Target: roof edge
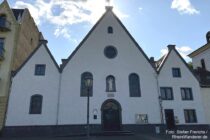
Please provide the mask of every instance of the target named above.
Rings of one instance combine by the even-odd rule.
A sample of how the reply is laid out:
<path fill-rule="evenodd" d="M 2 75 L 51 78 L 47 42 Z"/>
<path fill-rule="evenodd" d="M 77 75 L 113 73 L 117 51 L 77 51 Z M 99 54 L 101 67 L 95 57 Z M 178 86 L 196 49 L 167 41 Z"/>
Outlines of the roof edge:
<path fill-rule="evenodd" d="M 201 53 L 210 48 L 210 43 L 208 43 L 204 45 L 194 51 L 187 55 L 188 56 L 191 58 Z M 208 46 L 208 44 L 209 44 L 209 45 Z M 199 51 L 200 51 L 200 52 L 199 53 Z"/>
<path fill-rule="evenodd" d="M 169 56 L 173 49 L 175 52 L 184 64 L 191 73 L 195 78 L 198 82 L 199 84 L 199 81 L 195 75 L 186 62 L 179 53 L 176 49 L 175 47 L 171 49 L 170 49 L 165 59 L 164 60 L 164 61 L 161 66 L 158 72 L 158 74 L 159 74 L 162 68 L 167 60 Z"/>
<path fill-rule="evenodd" d="M 12 77 L 15 77 L 16 75 L 24 66 L 31 58 L 39 49 L 42 45 L 44 46 L 47 51 L 47 52 L 50 56 L 51 59 L 55 65 L 58 70 L 59 73 L 61 73 L 61 71 L 58 65 L 53 56 L 48 48 L 46 44 L 42 44 L 42 43 L 38 45 L 36 49 L 34 49 L 34 50 L 25 60 L 20 66 L 20 67 L 16 69 L 16 70 L 12 72 Z"/>
<path fill-rule="evenodd" d="M 149 58 L 140 46 L 137 42 L 129 32 L 120 20 L 115 14 L 116 13 L 111 12 L 113 13 L 113 15 L 121 26 L 129 37 L 130 37 L 131 41 L 133 41 L 133 42 L 138 49 L 143 55 L 154 70 L 156 74 L 157 72 L 157 70 L 156 69 L 150 61 Z"/>
<path fill-rule="evenodd" d="M 90 35 L 94 30 L 97 26 L 102 20 L 109 11 L 110 11 L 112 10 L 107 10 L 96 23 L 86 35 L 84 38 L 74 50 L 69 56 L 66 61 L 63 65 L 62 64 L 60 68 L 62 73 L 62 71 L 63 71 L 66 66 L 72 58 L 84 43 L 88 38 Z"/>

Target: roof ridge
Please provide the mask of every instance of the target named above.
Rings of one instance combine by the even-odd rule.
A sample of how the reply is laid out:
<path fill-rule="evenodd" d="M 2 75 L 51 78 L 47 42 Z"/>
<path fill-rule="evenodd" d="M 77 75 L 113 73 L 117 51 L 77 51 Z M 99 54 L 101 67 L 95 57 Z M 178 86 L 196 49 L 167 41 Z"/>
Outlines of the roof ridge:
<path fill-rule="evenodd" d="M 111 12 L 112 13 L 114 17 L 123 29 L 133 42 L 135 45 L 145 58 L 154 70 L 156 72 L 157 72 L 156 70 L 151 63 L 148 57 L 145 53 L 140 46 L 132 36 L 126 28 L 122 23 L 118 17 L 113 13 L 115 12 L 112 12 L 112 8 L 109 8 L 101 17 L 97 22 L 88 33 L 85 37 L 75 49 L 70 55 L 67 59 L 65 63 L 62 65 L 61 66 L 61 71 L 63 71 L 65 67 L 68 63 L 78 50 L 83 44 L 87 39 L 89 36 L 94 30 L 102 20 L 108 12 Z"/>

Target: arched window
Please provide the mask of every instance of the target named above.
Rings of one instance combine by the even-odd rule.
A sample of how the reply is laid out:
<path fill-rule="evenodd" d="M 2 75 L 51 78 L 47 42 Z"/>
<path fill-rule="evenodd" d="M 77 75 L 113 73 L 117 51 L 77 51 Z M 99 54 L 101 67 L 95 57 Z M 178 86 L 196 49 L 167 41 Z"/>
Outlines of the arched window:
<path fill-rule="evenodd" d="M 30 104 L 30 108 L 29 113 L 32 114 L 41 114 L 42 110 L 42 104 L 43 96 L 41 95 L 36 94 L 36 95 L 31 96 Z"/>
<path fill-rule="evenodd" d="M 140 85 L 139 76 L 137 74 L 133 73 L 129 75 L 129 83 L 130 97 L 140 97 L 141 96 L 140 89 Z"/>
<path fill-rule="evenodd" d="M 93 77 L 91 73 L 89 72 L 84 72 L 83 74 L 82 72 L 81 79 L 81 91 L 80 96 L 85 97 L 86 96 L 87 98 L 88 93 L 88 89 L 85 84 L 85 80 L 86 78 L 90 78 L 93 79 Z M 89 90 L 89 96 L 93 96 L 93 83 Z"/>
<path fill-rule="evenodd" d="M 113 29 L 110 25 L 107 29 L 107 31 L 110 35 L 111 34 L 113 33 Z"/>
<path fill-rule="evenodd" d="M 107 75 L 106 82 L 106 91 L 109 92 L 115 92 L 116 91 L 115 78 L 114 76 L 110 75 L 108 77 Z"/>
<path fill-rule="evenodd" d="M 201 63 L 202 69 L 206 69 L 205 63 L 204 59 L 201 59 Z"/>

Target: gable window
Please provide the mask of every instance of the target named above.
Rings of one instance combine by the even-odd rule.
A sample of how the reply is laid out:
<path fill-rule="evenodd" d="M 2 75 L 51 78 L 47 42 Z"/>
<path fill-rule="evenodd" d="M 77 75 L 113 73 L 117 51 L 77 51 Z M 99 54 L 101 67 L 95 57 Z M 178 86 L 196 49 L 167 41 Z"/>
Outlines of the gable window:
<path fill-rule="evenodd" d="M 182 100 L 193 100 L 192 89 L 190 88 L 181 88 L 181 92 Z"/>
<path fill-rule="evenodd" d="M 39 94 L 31 96 L 30 105 L 29 114 L 41 114 L 42 110 L 42 102 L 43 98 L 42 95 L 37 95 Z"/>
<path fill-rule="evenodd" d="M 105 46 L 104 53 L 104 54 L 107 58 L 111 59 L 116 57 L 117 55 L 117 49 L 113 46 L 107 46 L 106 48 Z"/>
<path fill-rule="evenodd" d="M 85 79 L 89 78 L 93 79 L 93 77 L 91 73 L 89 72 L 84 72 L 83 74 L 82 72 L 81 79 L 81 87 L 80 96 L 83 97 L 87 97 L 88 93 L 88 87 L 86 87 L 85 80 Z M 89 96 L 93 96 L 93 83 L 89 90 Z"/>
<path fill-rule="evenodd" d="M 44 64 L 36 64 L 35 67 L 35 75 L 40 76 L 44 76 L 45 74 L 46 65 Z"/>
<path fill-rule="evenodd" d="M 164 100 L 173 100 L 173 91 L 171 87 L 161 87 L 160 89 L 161 95 L 161 99 Z"/>
<path fill-rule="evenodd" d="M 0 15 L 0 27 L 5 27 L 6 21 L 6 15 L 2 14 L 4 15 Z"/>
<path fill-rule="evenodd" d="M 108 34 L 113 34 L 113 29 L 110 25 L 107 29 Z"/>
<path fill-rule="evenodd" d="M 130 97 L 140 97 L 141 96 L 140 87 L 140 83 L 139 76 L 135 73 L 133 73 L 129 75 L 129 85 Z"/>
<path fill-rule="evenodd" d="M 11 24 L 8 20 L 7 22 L 7 18 L 5 14 L 1 14 L 0 17 L 0 31 L 9 31 L 10 30 L 10 26 Z"/>
<path fill-rule="evenodd" d="M 188 123 L 197 123 L 197 119 L 195 110 L 193 109 L 186 109 L 184 110 L 185 122 Z"/>
<path fill-rule="evenodd" d="M 0 38 L 0 58 L 3 58 L 4 52 L 4 38 Z"/>
<path fill-rule="evenodd" d="M 206 69 L 205 63 L 204 59 L 201 59 L 201 63 L 202 69 Z"/>
<path fill-rule="evenodd" d="M 110 75 L 111 76 L 107 76 L 106 81 L 106 91 L 109 92 L 115 92 L 116 91 L 115 78 L 114 76 Z"/>
<path fill-rule="evenodd" d="M 181 77 L 181 73 L 180 68 L 172 68 L 172 73 L 173 77 Z"/>

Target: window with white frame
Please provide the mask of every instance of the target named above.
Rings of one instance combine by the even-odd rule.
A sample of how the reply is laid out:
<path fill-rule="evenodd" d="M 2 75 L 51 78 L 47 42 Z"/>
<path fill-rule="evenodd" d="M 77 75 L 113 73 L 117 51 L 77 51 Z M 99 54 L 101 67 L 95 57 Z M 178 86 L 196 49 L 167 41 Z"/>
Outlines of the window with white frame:
<path fill-rule="evenodd" d="M 185 122 L 188 123 L 197 123 L 196 111 L 193 109 L 184 109 Z"/>
<path fill-rule="evenodd" d="M 181 88 L 181 92 L 182 100 L 193 100 L 193 98 L 192 89 L 190 88 Z"/>
<path fill-rule="evenodd" d="M 161 95 L 161 99 L 164 100 L 173 100 L 173 91 L 171 87 L 161 87 L 160 89 Z"/>

